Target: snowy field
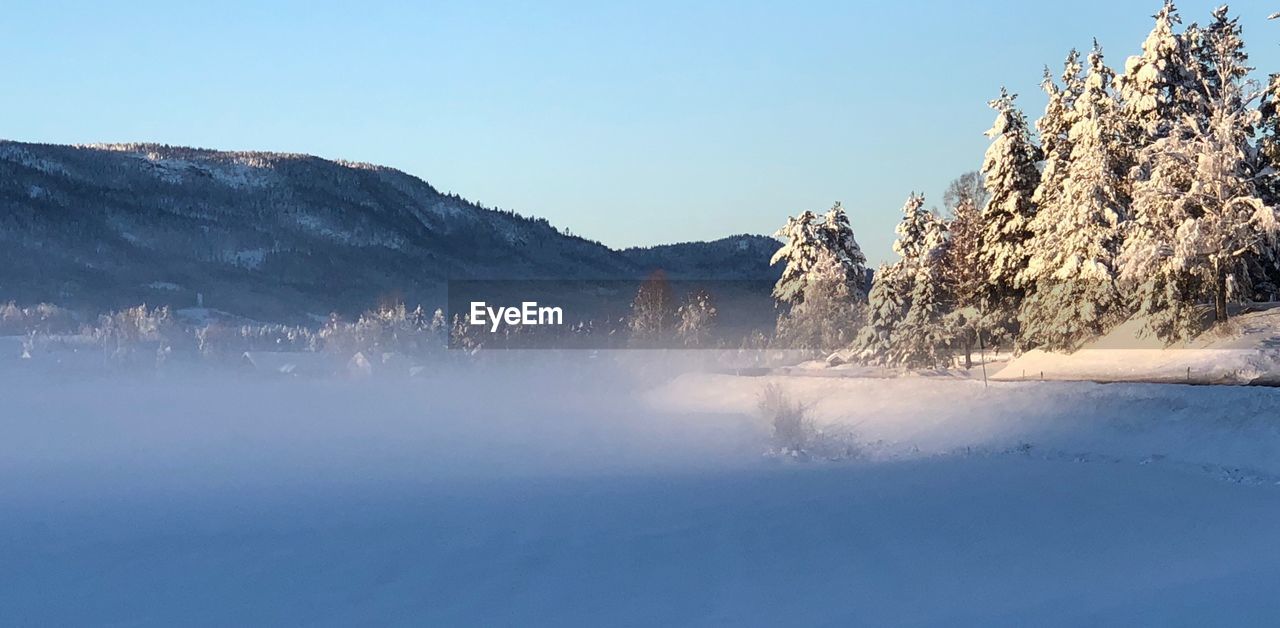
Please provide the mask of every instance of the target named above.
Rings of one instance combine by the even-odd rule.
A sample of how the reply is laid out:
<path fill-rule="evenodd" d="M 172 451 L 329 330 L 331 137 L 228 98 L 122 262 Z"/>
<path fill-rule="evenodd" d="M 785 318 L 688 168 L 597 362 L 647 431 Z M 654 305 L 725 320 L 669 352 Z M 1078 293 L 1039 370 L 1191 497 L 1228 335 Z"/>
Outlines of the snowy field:
<path fill-rule="evenodd" d="M 1280 390 L 1133 384 L 999 383 L 911 378 L 880 380 L 687 374 L 661 379 L 664 368 L 530 360 L 528 365 L 466 369 L 415 380 L 281 379 L 219 373 L 59 377 L 0 366 L 0 625 L 913 625 L 917 626 L 998 625 L 1275 625 L 1280 619 L 1280 485 Z M 773 444 L 754 404 L 768 382 L 809 405 L 816 432 L 812 457 L 764 456 Z"/>

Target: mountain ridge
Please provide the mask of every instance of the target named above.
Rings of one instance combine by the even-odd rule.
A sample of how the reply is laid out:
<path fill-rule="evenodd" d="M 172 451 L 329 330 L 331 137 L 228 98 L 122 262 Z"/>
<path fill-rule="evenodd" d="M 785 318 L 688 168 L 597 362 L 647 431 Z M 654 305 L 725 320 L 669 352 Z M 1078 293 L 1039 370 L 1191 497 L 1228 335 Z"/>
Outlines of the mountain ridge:
<path fill-rule="evenodd" d="M 707 279 L 761 279 L 777 277 L 767 262 L 778 241 L 762 236 L 738 235 L 713 241 L 617 249 L 562 231 L 543 219 L 491 208 L 439 190 L 421 178 L 390 167 L 290 153 L 231 151 L 138 143 L 59 145 L 0 140 L 0 301 L 47 301 L 85 308 L 108 309 L 140 303 L 193 305 L 198 297 L 225 310 L 267 319 L 292 319 L 331 312 L 354 312 L 391 297 L 413 303 L 441 303 L 444 282 L 455 279 L 633 279 L 662 268 L 672 277 Z"/>

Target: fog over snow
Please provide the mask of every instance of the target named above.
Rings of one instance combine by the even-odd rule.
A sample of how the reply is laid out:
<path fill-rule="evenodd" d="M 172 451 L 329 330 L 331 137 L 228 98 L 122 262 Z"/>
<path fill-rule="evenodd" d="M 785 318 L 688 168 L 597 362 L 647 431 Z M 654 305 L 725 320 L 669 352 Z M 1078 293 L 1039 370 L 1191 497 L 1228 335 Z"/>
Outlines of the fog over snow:
<path fill-rule="evenodd" d="M 11 362 L 3 367 L 0 419 L 0 624 L 305 625 L 1008 625 L 1261 624 L 1280 610 L 1270 585 L 1280 573 L 1280 534 L 1268 522 L 1280 515 L 1280 435 L 1265 419 L 1280 398 L 1274 389 L 1122 384 L 995 384 L 922 377 L 882 380 L 805 377 L 733 377 L 701 373 L 659 352 L 512 354 L 421 378 L 279 378 L 217 370 L 51 376 Z M 811 407 L 816 451 L 842 452 L 828 457 L 779 455 L 755 403 L 769 382 Z"/>

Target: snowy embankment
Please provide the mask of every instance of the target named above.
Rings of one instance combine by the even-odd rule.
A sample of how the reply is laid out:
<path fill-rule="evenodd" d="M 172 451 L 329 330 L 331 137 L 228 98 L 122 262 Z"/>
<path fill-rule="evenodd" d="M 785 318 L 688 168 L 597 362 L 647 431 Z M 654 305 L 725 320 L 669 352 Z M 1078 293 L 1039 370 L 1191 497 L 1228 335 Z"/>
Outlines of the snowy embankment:
<path fill-rule="evenodd" d="M 752 416 L 765 384 L 779 384 L 791 397 L 807 406 L 815 429 L 822 433 L 815 440 L 818 451 L 851 449 L 871 461 L 902 460 L 948 455 L 987 455 L 1010 454 L 1084 461 L 1106 461 L 1187 466 L 1232 479 L 1263 482 L 1280 481 L 1280 420 L 1274 412 L 1280 405 L 1280 391 L 1268 388 L 1217 387 L 1213 388 L 1160 384 L 1099 384 L 1087 382 L 999 382 L 985 388 L 981 381 L 932 378 L 867 379 L 772 376 L 764 377 L 688 374 L 651 393 L 651 401 L 665 412 L 733 413 Z"/>
<path fill-rule="evenodd" d="M 1052 380 L 1175 382 L 1199 384 L 1280 385 L 1280 307 L 1240 315 L 1231 320 L 1223 330 L 1211 330 L 1193 342 L 1166 347 L 1154 338 L 1139 337 L 1141 321 L 1131 321 L 1071 355 L 1031 351 L 1017 358 L 991 377 L 1004 381 Z"/>

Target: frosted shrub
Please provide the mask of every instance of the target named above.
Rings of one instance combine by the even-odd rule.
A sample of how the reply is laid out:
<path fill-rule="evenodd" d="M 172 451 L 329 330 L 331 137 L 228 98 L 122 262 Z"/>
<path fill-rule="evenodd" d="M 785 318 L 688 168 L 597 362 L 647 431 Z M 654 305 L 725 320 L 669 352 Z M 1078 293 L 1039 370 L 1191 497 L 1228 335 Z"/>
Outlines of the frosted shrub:
<path fill-rule="evenodd" d="M 690 294 L 684 305 L 677 309 L 677 335 L 683 345 L 687 347 L 705 347 L 710 344 L 712 331 L 716 321 L 718 313 L 711 296 L 703 289 Z"/>
<path fill-rule="evenodd" d="M 805 405 L 791 398 L 780 386 L 771 383 L 765 386 L 758 402 L 758 408 L 763 418 L 771 424 L 774 446 L 783 453 L 794 454 L 804 452 L 812 439 L 814 430 Z"/>
<path fill-rule="evenodd" d="M 270 323 L 247 324 L 237 326 L 214 322 L 188 331 L 194 338 L 195 348 L 199 354 L 207 357 L 220 356 L 237 356 L 247 351 L 286 352 L 313 352 L 317 350 L 318 338 L 317 333 L 305 327 Z"/>
<path fill-rule="evenodd" d="M 0 325 L 5 329 L 16 329 L 24 320 L 24 315 L 22 309 L 17 307 L 15 303 L 11 301 L 5 304 L 0 304 Z"/>
<path fill-rule="evenodd" d="M 631 314 L 628 320 L 631 346 L 642 348 L 658 348 L 668 343 L 673 335 L 676 320 L 676 309 L 675 300 L 665 274 L 661 271 L 657 271 L 640 285 L 631 307 Z"/>
<path fill-rule="evenodd" d="M 101 347 L 114 360 L 132 362 L 140 355 L 150 355 L 153 351 L 158 361 L 164 361 L 176 346 L 183 349 L 193 349 L 196 345 L 196 338 L 174 320 L 168 307 L 148 308 L 145 304 L 134 307 L 101 315 L 96 325 L 83 327 L 81 335 Z"/>
<path fill-rule="evenodd" d="M 167 306 L 151 309 L 144 305 L 134 307 L 103 315 L 99 317 L 98 325 L 88 332 L 105 346 L 112 344 L 119 346 L 135 344 L 141 342 L 152 342 L 164 340 L 165 332 L 172 331 L 175 325 Z"/>
<path fill-rule="evenodd" d="M 316 334 L 304 327 L 278 324 L 241 325 L 239 334 L 244 350 L 275 351 L 315 351 L 317 346 Z"/>
<path fill-rule="evenodd" d="M 321 329 L 317 335 L 325 350 L 343 354 L 389 352 L 419 355 L 444 348 L 446 333 L 443 312 L 438 310 L 431 316 L 420 307 L 409 311 L 402 302 L 366 311 L 353 323 L 344 321 L 335 314 Z"/>
<path fill-rule="evenodd" d="M 19 307 L 13 301 L 0 305 L 0 335 L 19 335 L 34 332 L 45 334 L 73 330 L 75 323 L 73 315 L 67 310 L 51 304 L 43 303 L 29 307 Z"/>

